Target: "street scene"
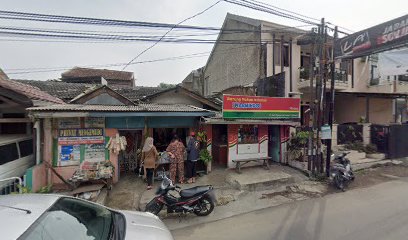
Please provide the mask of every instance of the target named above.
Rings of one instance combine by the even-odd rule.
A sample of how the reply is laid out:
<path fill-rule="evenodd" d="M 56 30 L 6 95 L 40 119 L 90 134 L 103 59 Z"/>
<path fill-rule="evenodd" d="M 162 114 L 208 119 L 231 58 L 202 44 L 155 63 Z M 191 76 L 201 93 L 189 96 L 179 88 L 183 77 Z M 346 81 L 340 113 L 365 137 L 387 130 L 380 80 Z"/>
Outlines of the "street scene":
<path fill-rule="evenodd" d="M 357 239 L 407 239 L 408 214 L 408 116 L 408 17 L 403 1 L 370 2 L 370 7 L 350 0 L 328 4 L 324 1 L 217 0 L 135 1 L 119 0 L 114 2 L 73 0 L 68 2 L 0 0 L 0 221 L 1 239 L 89 239 L 96 240 L 149 239 Z"/>

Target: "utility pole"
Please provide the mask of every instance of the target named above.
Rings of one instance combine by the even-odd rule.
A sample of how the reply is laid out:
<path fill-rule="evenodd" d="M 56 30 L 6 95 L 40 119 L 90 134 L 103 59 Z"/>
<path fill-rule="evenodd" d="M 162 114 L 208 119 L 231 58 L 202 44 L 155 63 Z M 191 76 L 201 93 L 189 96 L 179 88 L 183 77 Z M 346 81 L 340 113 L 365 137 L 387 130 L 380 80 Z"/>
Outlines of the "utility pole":
<path fill-rule="evenodd" d="M 332 49 L 331 60 L 331 75 L 330 96 L 330 100 L 328 122 L 330 127 L 330 131 L 333 132 L 332 130 L 333 124 L 334 106 L 335 92 L 335 53 L 334 49 L 338 36 L 338 28 L 336 25 L 334 32 L 334 36 Z M 330 173 L 330 164 L 331 156 L 332 144 L 332 140 L 333 136 L 331 136 L 331 138 L 327 140 L 327 144 L 326 163 L 326 176 L 329 177 Z"/>
<path fill-rule="evenodd" d="M 318 172 L 321 173 L 323 172 L 323 167 L 321 151 L 321 140 L 320 133 L 322 122 L 322 98 L 323 94 L 322 90 L 322 86 L 324 71 L 323 72 L 324 64 L 323 59 L 324 55 L 323 54 L 324 43 L 325 25 L 325 21 L 322 17 L 319 34 L 319 60 L 318 77 L 316 80 L 316 98 L 317 102 L 316 106 L 317 110 L 316 117 L 317 117 L 316 126 L 316 147 L 317 145 L 316 154 L 316 159 L 315 163 L 317 166 Z"/>

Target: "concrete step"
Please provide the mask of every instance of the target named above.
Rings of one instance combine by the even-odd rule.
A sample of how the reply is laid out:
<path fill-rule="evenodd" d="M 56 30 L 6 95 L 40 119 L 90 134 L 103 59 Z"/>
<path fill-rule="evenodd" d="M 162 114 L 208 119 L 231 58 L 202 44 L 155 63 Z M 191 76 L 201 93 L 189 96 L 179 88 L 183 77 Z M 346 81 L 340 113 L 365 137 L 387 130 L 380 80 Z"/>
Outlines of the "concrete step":
<path fill-rule="evenodd" d="M 276 169 L 266 170 L 259 168 L 248 168 L 241 171 L 246 171 L 246 174 L 231 173 L 227 176 L 226 180 L 231 186 L 231 187 L 241 191 L 258 191 L 272 189 L 277 188 L 281 186 L 291 184 L 295 182 L 295 180 L 293 176 L 282 171 Z"/>

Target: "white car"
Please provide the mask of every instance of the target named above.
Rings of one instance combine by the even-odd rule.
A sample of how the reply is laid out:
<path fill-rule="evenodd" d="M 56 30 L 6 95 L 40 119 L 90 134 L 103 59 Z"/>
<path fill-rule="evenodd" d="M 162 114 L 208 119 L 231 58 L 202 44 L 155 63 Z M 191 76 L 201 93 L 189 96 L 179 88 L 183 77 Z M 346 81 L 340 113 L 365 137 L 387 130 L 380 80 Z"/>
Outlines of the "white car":
<path fill-rule="evenodd" d="M 22 135 L 2 135 L 0 138 L 0 180 L 12 177 L 20 177 L 24 175 L 27 169 L 35 165 L 35 158 L 33 152 L 33 143 L 32 136 Z"/>
<path fill-rule="evenodd" d="M 75 198 L 58 195 L 44 194 L 22 194 L 18 195 L 12 195 L 0 196 L 0 218 L 1 240 L 8 240 L 14 239 L 23 240 L 70 240 L 74 239 L 89 240 L 121 240 L 136 239 L 151 240 L 156 239 L 171 240 L 173 238 L 169 230 L 159 218 L 153 214 L 141 212 L 112 210 L 101 205 Z"/>

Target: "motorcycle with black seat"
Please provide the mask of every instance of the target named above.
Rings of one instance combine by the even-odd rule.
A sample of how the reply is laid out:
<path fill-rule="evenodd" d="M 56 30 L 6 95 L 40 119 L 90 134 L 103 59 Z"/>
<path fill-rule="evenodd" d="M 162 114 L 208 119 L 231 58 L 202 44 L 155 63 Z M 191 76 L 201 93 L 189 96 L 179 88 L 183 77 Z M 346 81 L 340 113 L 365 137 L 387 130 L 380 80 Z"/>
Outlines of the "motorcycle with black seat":
<path fill-rule="evenodd" d="M 158 215 L 165 205 L 168 213 L 193 213 L 199 216 L 206 216 L 210 214 L 213 210 L 215 206 L 215 198 L 213 190 L 213 186 L 210 185 L 198 186 L 182 190 L 178 185 L 174 186 L 172 181 L 164 174 L 162 176 L 163 179 L 160 186 L 156 191 L 156 195 L 146 206 L 145 211 Z M 172 194 L 172 192 L 178 192 L 179 197 Z"/>

